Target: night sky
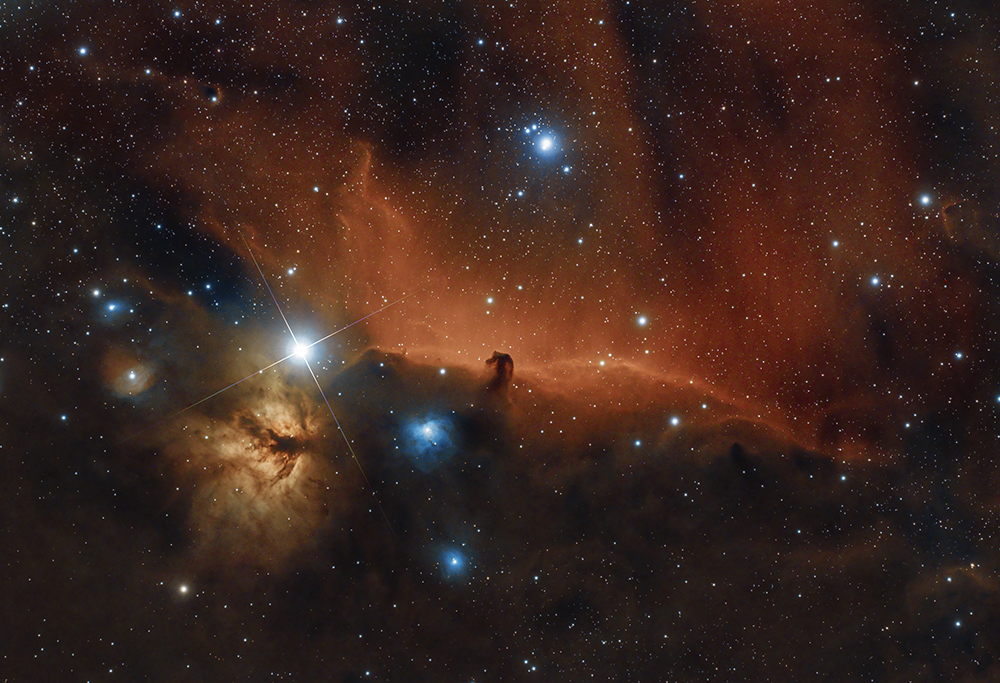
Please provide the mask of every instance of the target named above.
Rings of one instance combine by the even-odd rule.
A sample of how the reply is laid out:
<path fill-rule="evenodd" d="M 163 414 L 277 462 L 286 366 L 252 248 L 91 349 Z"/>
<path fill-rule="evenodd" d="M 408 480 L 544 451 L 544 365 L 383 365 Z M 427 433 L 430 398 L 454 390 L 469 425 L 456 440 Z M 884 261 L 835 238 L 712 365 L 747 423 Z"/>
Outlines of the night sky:
<path fill-rule="evenodd" d="M 0 681 L 646 682 L 986 682 L 1000 679 L 1000 9 L 983 0 L 627 0 L 336 2 L 16 0 L 0 8 Z"/>

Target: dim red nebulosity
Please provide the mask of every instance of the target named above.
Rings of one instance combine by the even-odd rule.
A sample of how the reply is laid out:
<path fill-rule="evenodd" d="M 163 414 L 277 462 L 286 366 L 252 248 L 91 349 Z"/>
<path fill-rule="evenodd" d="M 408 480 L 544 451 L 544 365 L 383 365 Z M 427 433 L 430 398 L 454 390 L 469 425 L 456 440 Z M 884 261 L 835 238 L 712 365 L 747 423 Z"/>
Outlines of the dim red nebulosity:
<path fill-rule="evenodd" d="M 688 8 L 673 30 L 678 49 L 662 53 L 632 36 L 672 23 L 678 6 L 632 8 L 566 1 L 527 15 L 522 7 L 468 6 L 450 19 L 475 17 L 450 33 L 427 8 L 401 30 L 384 11 L 368 20 L 386 23 L 386 43 L 400 30 L 443 43 L 463 38 L 474 46 L 455 49 L 421 77 L 408 73 L 382 45 L 364 48 L 357 27 L 322 35 L 323 60 L 313 53 L 269 92 L 224 83 L 218 110 L 177 118 L 173 132 L 137 155 L 153 181 L 171 185 L 192 198 L 191 217 L 214 237 L 243 252 L 238 230 L 247 234 L 275 273 L 294 263 L 301 273 L 300 295 L 316 305 L 364 314 L 406 293 L 415 293 L 397 310 L 366 322 L 374 344 L 473 365 L 501 347 L 527 368 L 554 365 L 628 364 L 675 382 L 697 381 L 817 448 L 852 457 L 899 438 L 886 419 L 918 403 L 918 412 L 940 408 L 935 376 L 951 349 L 977 344 L 975 284 L 954 281 L 956 266 L 945 237 L 916 199 L 919 162 L 902 55 L 871 10 L 836 1 L 791 9 L 780 3 L 702 3 Z M 295 43 L 303 32 L 321 29 L 289 10 L 279 26 L 249 28 L 259 40 Z M 410 121 L 375 109 L 401 106 L 402 93 L 384 92 L 393 76 L 395 88 L 421 87 L 408 95 L 440 94 L 442 103 L 411 111 Z M 541 158 L 520 131 L 540 122 L 560 140 L 558 159 Z M 181 89 L 180 74 L 166 73 L 158 87 Z M 230 53 L 229 70 L 249 71 Z M 481 50 L 471 35 L 494 36 Z"/>

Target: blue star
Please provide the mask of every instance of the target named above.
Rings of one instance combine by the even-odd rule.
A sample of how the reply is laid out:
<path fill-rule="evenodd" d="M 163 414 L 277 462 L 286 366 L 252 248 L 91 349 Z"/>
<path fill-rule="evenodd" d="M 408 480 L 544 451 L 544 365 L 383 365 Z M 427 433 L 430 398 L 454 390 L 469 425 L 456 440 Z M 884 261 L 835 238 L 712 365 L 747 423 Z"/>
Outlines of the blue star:
<path fill-rule="evenodd" d="M 456 579 L 464 576 L 467 564 L 467 559 L 464 554 L 453 548 L 448 548 L 443 551 L 441 562 L 441 570 L 443 577 L 451 579 Z"/>

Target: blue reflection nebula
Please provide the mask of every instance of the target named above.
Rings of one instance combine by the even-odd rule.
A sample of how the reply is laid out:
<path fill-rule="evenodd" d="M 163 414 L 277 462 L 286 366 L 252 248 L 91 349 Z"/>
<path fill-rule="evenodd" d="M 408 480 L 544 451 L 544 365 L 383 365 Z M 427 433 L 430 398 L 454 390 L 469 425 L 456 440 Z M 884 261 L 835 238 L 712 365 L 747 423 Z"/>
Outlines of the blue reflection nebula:
<path fill-rule="evenodd" d="M 465 556 L 457 550 L 449 548 L 443 551 L 441 562 L 441 569 L 442 573 L 445 578 L 457 578 L 464 576 L 467 563 Z"/>
<path fill-rule="evenodd" d="M 428 418 L 410 422 L 405 429 L 404 452 L 419 469 L 425 472 L 429 472 L 449 460 L 454 452 L 454 428 L 452 422 L 444 418 Z"/>

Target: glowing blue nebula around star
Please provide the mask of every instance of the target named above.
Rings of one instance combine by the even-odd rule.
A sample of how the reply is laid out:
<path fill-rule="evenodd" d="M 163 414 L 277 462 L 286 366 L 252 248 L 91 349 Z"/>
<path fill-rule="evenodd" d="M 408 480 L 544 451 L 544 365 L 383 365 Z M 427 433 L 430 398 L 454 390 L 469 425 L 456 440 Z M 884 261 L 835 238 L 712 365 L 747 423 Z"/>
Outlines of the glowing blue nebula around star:
<path fill-rule="evenodd" d="M 550 133 L 544 132 L 536 135 L 533 139 L 533 143 L 537 154 L 546 158 L 550 158 L 559 154 L 561 150 L 559 142 L 556 136 Z"/>
<path fill-rule="evenodd" d="M 119 327 L 127 323 L 132 320 L 135 309 L 134 305 L 126 300 L 122 299 L 110 299 L 98 301 L 94 310 L 95 316 L 103 325 L 110 327 Z M 94 290 L 94 298 L 103 299 L 99 290 Z"/>
<path fill-rule="evenodd" d="M 454 424 L 446 418 L 438 417 L 429 417 L 408 422 L 404 428 L 403 451 L 416 467 L 425 472 L 431 471 L 451 458 L 455 450 Z"/>
<path fill-rule="evenodd" d="M 550 158 L 556 156 L 562 151 L 559 137 L 553 131 L 535 124 L 524 128 L 524 133 L 530 143 L 533 147 L 536 154 L 544 158 Z"/>
<path fill-rule="evenodd" d="M 446 548 L 442 550 L 439 562 L 442 575 L 444 578 L 453 580 L 465 577 L 469 563 L 468 558 L 461 552 L 454 548 Z"/>

